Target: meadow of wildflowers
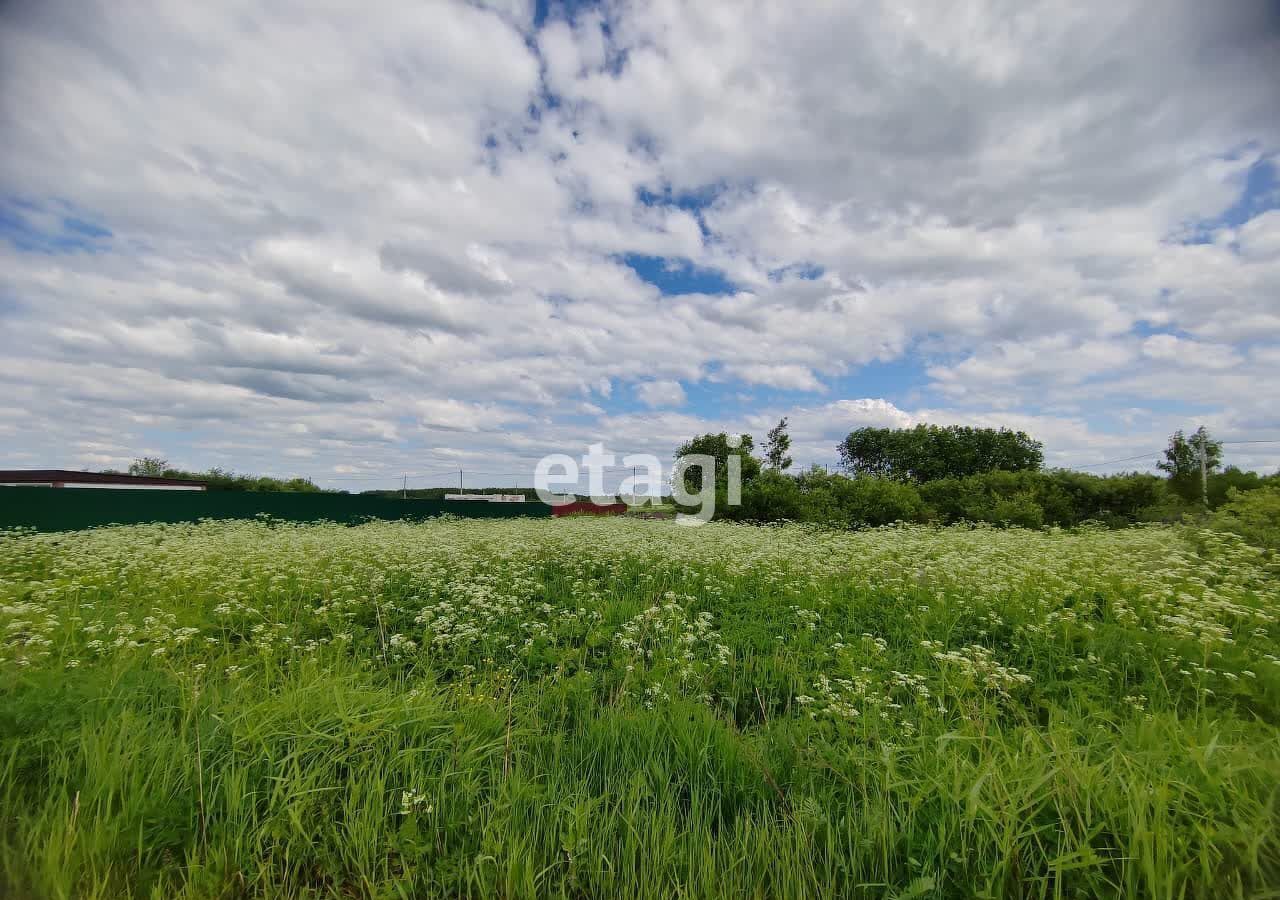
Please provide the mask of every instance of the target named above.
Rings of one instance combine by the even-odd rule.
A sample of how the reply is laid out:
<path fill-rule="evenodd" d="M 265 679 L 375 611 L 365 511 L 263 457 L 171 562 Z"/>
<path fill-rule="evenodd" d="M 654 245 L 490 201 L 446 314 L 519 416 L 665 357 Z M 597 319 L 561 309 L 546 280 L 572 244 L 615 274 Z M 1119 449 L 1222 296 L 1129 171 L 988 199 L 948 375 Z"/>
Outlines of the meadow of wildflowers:
<path fill-rule="evenodd" d="M 0 895 L 27 897 L 1094 897 L 1276 897 L 1280 881 L 1280 562 L 1232 537 L 1180 528 L 1059 531 L 903 528 L 857 532 L 592 519 L 293 525 L 261 521 L 118 527 L 75 533 L 0 537 Z"/>

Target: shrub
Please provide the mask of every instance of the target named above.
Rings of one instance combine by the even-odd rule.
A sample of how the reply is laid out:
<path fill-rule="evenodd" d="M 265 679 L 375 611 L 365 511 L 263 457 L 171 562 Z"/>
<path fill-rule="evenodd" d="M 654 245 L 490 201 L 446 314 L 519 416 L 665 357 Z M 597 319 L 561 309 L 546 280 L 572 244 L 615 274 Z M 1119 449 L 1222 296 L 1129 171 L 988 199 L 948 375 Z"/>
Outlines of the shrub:
<path fill-rule="evenodd" d="M 997 500 L 992 509 L 992 521 L 1001 525 L 1009 525 L 1030 528 L 1039 528 L 1045 524 L 1045 510 L 1037 503 L 1031 492 L 1022 492 L 1012 497 Z"/>
<path fill-rule="evenodd" d="M 918 489 L 912 484 L 871 477 L 850 478 L 826 473 L 821 470 L 812 470 L 797 479 L 809 509 L 806 520 L 847 527 L 884 525 L 896 522 L 919 522 L 926 520 L 926 511 Z"/>
<path fill-rule="evenodd" d="M 1209 476 L 1207 490 L 1210 508 L 1217 509 L 1230 500 L 1229 494 L 1232 490 L 1242 493 L 1258 489 L 1274 482 L 1274 476 L 1269 477 L 1250 471 L 1244 471 L 1232 465 L 1220 472 Z"/>
<path fill-rule="evenodd" d="M 739 521 L 769 522 L 786 520 L 797 521 L 808 521 L 807 507 L 796 478 L 771 470 L 765 470 L 750 483 L 743 486 L 741 506 L 728 506 L 724 497 L 718 496 L 717 513 L 726 518 Z"/>
<path fill-rule="evenodd" d="M 1227 502 L 1212 519 L 1212 527 L 1240 535 L 1249 542 L 1259 546 L 1280 550 L 1280 486 L 1269 485 L 1246 493 L 1233 488 L 1227 493 Z"/>
<path fill-rule="evenodd" d="M 722 517 L 740 521 L 769 522 L 785 520 L 816 523 L 837 527 L 876 526 L 900 521 L 921 522 L 926 520 L 926 509 L 915 486 L 886 479 L 867 477 L 851 478 L 814 469 L 797 476 L 791 476 L 768 469 L 743 488 L 742 505 L 734 507 L 717 506 Z"/>
<path fill-rule="evenodd" d="M 1069 527 L 1093 520 L 1115 528 L 1141 522 L 1173 522 L 1204 518 L 1205 510 L 1199 502 L 1188 502 L 1169 489 L 1167 480 L 1141 472 L 1102 476 L 1064 470 L 1011 472 L 999 471 L 957 478 L 943 478 L 919 484 L 872 476 L 850 477 L 813 469 L 794 477 L 770 469 L 744 487 L 741 507 L 727 507 L 721 493 L 718 509 L 721 516 L 741 521 L 765 522 L 786 520 L 817 523 L 835 527 L 877 526 L 898 521 L 949 524 L 962 521 L 1029 527 L 1056 526 Z M 1213 477 L 1242 485 L 1225 489 L 1222 496 L 1242 497 L 1267 485 L 1270 480 L 1235 469 Z"/>

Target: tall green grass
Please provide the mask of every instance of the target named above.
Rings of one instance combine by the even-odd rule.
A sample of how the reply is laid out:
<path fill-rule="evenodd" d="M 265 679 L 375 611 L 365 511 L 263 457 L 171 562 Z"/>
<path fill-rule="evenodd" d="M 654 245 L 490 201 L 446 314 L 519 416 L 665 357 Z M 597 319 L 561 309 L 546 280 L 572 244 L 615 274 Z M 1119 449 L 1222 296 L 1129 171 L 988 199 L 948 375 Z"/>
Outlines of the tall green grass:
<path fill-rule="evenodd" d="M 690 530 L 665 522 L 579 520 L 292 526 L 260 522 L 138 527 L 0 538 L 0 894 L 18 897 L 1160 897 L 1263 897 L 1280 893 L 1280 672 L 1275 561 L 1227 537 L 1162 528 L 1074 532 L 890 529 L 855 534 L 715 525 Z"/>

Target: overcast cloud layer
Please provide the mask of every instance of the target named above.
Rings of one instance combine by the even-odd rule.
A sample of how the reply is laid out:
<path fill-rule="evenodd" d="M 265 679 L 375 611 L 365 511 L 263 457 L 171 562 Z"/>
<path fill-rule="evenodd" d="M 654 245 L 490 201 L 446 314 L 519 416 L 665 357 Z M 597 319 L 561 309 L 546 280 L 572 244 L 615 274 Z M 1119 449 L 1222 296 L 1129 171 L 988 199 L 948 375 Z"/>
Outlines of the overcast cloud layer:
<path fill-rule="evenodd" d="M 765 431 L 781 414 L 792 416 L 797 463 L 834 462 L 834 442 L 857 425 L 958 422 L 1023 427 L 1044 440 L 1050 464 L 1088 465 L 1159 449 L 1171 429 L 1203 423 L 1228 440 L 1280 439 L 1280 12 L 1268 2 L 903 2 L 798 5 L 714 0 L 538 7 L 525 3 L 100 3 L 48 0 L 0 6 L 0 466 L 120 467 L 146 452 L 192 468 L 220 465 L 359 489 L 407 471 L 426 484 L 463 465 L 478 483 L 511 483 L 545 452 L 583 453 L 588 442 L 669 456 L 676 443 L 703 429 Z M 1280 443 L 1230 445 L 1226 461 L 1269 471 L 1280 465 Z"/>

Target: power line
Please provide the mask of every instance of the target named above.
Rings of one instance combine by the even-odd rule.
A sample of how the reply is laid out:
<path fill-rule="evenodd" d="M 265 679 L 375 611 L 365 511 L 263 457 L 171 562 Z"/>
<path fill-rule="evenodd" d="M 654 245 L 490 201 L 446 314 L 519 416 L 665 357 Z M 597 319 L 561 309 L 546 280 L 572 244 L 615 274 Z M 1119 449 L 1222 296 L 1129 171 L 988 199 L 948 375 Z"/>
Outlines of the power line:
<path fill-rule="evenodd" d="M 1162 450 L 1155 450 L 1127 457 L 1086 464 L 1063 464 L 1063 468 L 1087 468 L 1103 466 L 1124 462 L 1148 458 L 1155 454 L 1162 452 Z"/>
<path fill-rule="evenodd" d="M 1163 453 L 1165 448 L 1160 448 L 1128 457 L 1085 464 L 1062 464 L 1066 468 L 1086 468 L 1097 467 L 1146 458 Z M 1216 442 L 1225 445 L 1268 444 L 1275 444 L 1280 443 L 1280 439 L 1255 439 L 1251 440 L 1225 441 Z"/>
<path fill-rule="evenodd" d="M 377 481 L 400 480 L 406 477 L 410 479 L 416 479 L 438 477 L 444 477 L 457 472 L 456 468 L 454 470 L 436 473 L 390 473 L 383 475 L 343 475 L 321 476 L 321 480 L 332 481 Z"/>

